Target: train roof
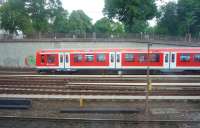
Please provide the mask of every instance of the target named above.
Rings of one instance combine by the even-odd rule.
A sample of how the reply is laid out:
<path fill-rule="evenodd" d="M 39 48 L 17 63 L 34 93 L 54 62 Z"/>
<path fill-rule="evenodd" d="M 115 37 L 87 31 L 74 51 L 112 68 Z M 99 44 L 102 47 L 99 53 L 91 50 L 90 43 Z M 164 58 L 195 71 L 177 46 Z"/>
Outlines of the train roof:
<path fill-rule="evenodd" d="M 43 53 L 49 53 L 54 52 L 52 53 L 65 52 L 75 53 L 84 52 L 147 52 L 147 49 L 137 49 L 131 48 L 127 49 L 129 48 L 122 49 L 114 48 L 112 49 L 94 49 L 82 50 L 62 49 L 45 49 L 39 50 L 36 52 Z M 188 52 L 200 52 L 200 48 L 150 48 L 150 52 L 185 52 L 183 53 Z"/>

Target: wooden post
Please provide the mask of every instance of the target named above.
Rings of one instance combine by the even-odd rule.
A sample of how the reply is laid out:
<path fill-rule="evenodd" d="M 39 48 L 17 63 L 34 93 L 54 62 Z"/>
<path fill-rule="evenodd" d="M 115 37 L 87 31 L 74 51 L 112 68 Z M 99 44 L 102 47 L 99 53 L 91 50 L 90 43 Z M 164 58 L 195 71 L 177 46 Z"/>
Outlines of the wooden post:
<path fill-rule="evenodd" d="M 84 107 L 84 100 L 81 96 L 80 99 L 80 107 Z"/>

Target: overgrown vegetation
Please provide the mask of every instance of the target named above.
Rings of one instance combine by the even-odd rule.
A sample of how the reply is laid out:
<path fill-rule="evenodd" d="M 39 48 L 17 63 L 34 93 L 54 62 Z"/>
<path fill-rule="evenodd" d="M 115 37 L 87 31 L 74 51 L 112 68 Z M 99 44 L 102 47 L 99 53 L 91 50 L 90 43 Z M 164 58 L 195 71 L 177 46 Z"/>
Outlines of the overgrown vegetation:
<path fill-rule="evenodd" d="M 180 0 L 176 3 L 171 2 L 164 6 L 158 9 L 157 8 L 154 0 L 105 0 L 105 6 L 103 10 L 102 10 L 105 16 L 92 25 L 92 19 L 86 14 L 81 10 L 75 10 L 70 13 L 62 7 L 62 4 L 60 0 L 9 0 L 0 7 L 0 27 L 5 30 L 11 34 L 15 34 L 20 31 L 26 35 L 34 33 L 38 33 L 37 34 L 50 32 L 51 33 L 75 33 L 79 34 L 96 32 L 97 33 L 113 34 L 130 33 L 149 33 L 166 35 L 179 36 L 183 36 L 187 35 L 198 36 L 200 35 L 200 0 Z M 150 27 L 147 21 L 155 17 L 157 18 L 157 25 L 154 27 Z"/>
<path fill-rule="evenodd" d="M 158 23 L 156 27 L 155 28 L 155 33 L 157 34 L 161 34 L 177 36 L 184 36 L 186 35 L 199 36 L 200 32 L 200 1 L 198 0 L 179 0 L 178 3 L 175 3 L 171 2 L 164 6 L 160 9 L 157 18 L 158 16 Z"/>

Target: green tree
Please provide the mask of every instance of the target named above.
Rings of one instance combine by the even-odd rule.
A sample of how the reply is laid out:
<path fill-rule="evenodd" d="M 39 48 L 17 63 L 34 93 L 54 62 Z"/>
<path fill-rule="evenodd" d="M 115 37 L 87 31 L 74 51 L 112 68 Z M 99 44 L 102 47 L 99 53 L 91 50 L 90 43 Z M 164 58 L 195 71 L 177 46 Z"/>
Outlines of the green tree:
<path fill-rule="evenodd" d="M 46 0 L 46 6 L 45 6 L 52 16 L 56 16 L 55 15 L 58 11 L 58 10 L 62 9 L 62 4 L 60 0 Z"/>
<path fill-rule="evenodd" d="M 40 33 L 42 32 L 46 32 L 48 31 L 48 27 L 49 27 L 48 21 L 50 18 L 49 8 L 48 11 L 45 7 L 47 4 L 45 0 L 27 0 L 27 10 L 32 20 L 32 24 L 35 31 Z"/>
<path fill-rule="evenodd" d="M 62 2 L 61 4 L 60 0 L 26 0 L 26 9 L 28 13 L 31 18 L 32 22 L 32 25 L 35 31 L 36 32 L 40 33 L 43 32 L 47 32 L 49 31 L 51 22 L 54 22 L 56 18 L 56 17 L 59 13 L 59 11 L 63 11 L 62 8 Z"/>
<path fill-rule="evenodd" d="M 167 6 L 162 7 L 160 11 L 160 15 L 158 17 L 158 23 L 156 27 L 155 28 L 156 33 L 162 34 L 175 35 L 180 35 L 185 36 L 186 34 L 190 34 L 194 36 L 195 36 L 199 35 L 200 27 L 200 10 L 199 12 L 200 6 L 200 1 L 198 0 L 179 0 L 177 4 L 171 2 L 166 5 Z"/>
<path fill-rule="evenodd" d="M 63 9 L 60 0 L 8 0 L 4 5 L 0 7 L 1 28 L 2 28 L 11 33 L 15 33 L 19 30 L 23 32 L 24 34 L 28 34 L 32 32 L 36 32 L 37 33 L 53 31 L 54 32 L 61 32 L 65 31 L 67 15 L 68 15 L 67 11 Z M 52 29 L 50 29 L 51 27 L 52 25 Z"/>
<path fill-rule="evenodd" d="M 11 34 L 17 34 L 18 29 L 20 31 L 21 31 L 26 34 L 32 32 L 31 20 L 28 14 L 26 13 L 25 8 L 25 1 L 23 0 L 8 0 L 8 2 L 4 3 L 0 8 L 0 16 L 1 20 L 0 24 L 1 28 L 7 31 Z"/>
<path fill-rule="evenodd" d="M 61 4 L 60 0 L 49 0 L 49 1 L 46 6 L 47 6 L 47 10 L 49 15 L 50 15 L 50 21 L 49 19 L 50 23 L 51 27 L 49 28 L 52 28 L 48 31 L 53 32 L 66 32 L 66 26 L 67 22 L 68 14 L 67 10 L 64 10 L 62 6 L 62 2 Z"/>
<path fill-rule="evenodd" d="M 135 20 L 133 25 L 129 26 L 125 26 L 126 28 L 124 29 L 129 30 L 128 33 L 129 31 L 135 33 L 145 32 L 146 28 L 147 30 L 148 25 L 147 21 L 141 20 Z"/>
<path fill-rule="evenodd" d="M 115 18 L 122 22 L 125 26 L 125 30 L 128 32 L 138 32 L 139 29 L 141 31 L 144 29 L 142 28 L 140 29 L 134 27 L 138 27 L 138 25 L 142 27 L 145 25 L 147 20 L 151 19 L 155 16 L 156 12 L 157 8 L 156 10 L 155 0 L 105 0 L 105 6 L 103 11 L 105 15 L 112 19 Z M 140 23 L 141 21 L 141 25 Z"/>
<path fill-rule="evenodd" d="M 94 24 L 94 31 L 97 33 L 113 34 L 119 34 L 124 32 L 124 27 L 122 23 L 116 22 L 113 21 L 105 17 L 103 17 Z"/>
<path fill-rule="evenodd" d="M 111 23 L 111 22 L 108 18 L 104 17 L 104 18 L 99 19 L 101 20 L 96 21 L 96 23 L 94 25 L 94 31 L 97 33 L 111 33 L 112 32 Z"/>
<path fill-rule="evenodd" d="M 53 31 L 52 29 L 53 32 L 61 33 L 68 32 L 68 25 L 67 27 L 68 21 L 68 11 L 63 9 L 64 8 L 62 8 L 58 9 L 55 13 L 55 16 L 52 24 L 53 28 L 52 26 Z"/>
<path fill-rule="evenodd" d="M 124 33 L 124 25 L 122 23 L 118 22 L 111 22 L 112 33 L 115 34 L 119 34 Z"/>
<path fill-rule="evenodd" d="M 167 5 L 162 7 L 159 12 L 160 13 L 158 17 L 158 22 L 156 27 L 155 28 L 155 32 L 159 34 L 174 35 L 179 35 L 179 23 L 177 11 L 177 7 L 176 3 L 172 2 L 169 2 Z"/>
<path fill-rule="evenodd" d="M 90 32 L 92 31 L 92 27 L 91 18 L 86 15 L 82 10 L 78 10 L 76 11 L 72 11 L 72 12 L 69 17 L 68 24 L 68 26 L 69 32 L 81 34 L 79 33 L 85 33 Z"/>
<path fill-rule="evenodd" d="M 180 26 L 180 34 L 182 34 L 183 35 L 187 33 L 191 33 L 193 35 L 197 35 L 199 34 L 200 26 L 200 10 L 199 12 L 200 6 L 200 1 L 198 0 L 179 0 L 177 6 L 178 17 Z"/>

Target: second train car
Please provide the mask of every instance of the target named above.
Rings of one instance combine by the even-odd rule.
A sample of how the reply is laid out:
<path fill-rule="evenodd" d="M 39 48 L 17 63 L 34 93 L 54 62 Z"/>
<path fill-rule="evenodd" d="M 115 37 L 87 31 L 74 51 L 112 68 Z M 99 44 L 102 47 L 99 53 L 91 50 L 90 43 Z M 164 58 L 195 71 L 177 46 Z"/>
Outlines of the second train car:
<path fill-rule="evenodd" d="M 133 69 L 142 70 L 146 70 L 148 65 L 153 70 L 191 70 L 200 70 L 200 48 L 161 48 L 157 49 L 151 49 L 149 52 L 149 60 L 147 50 L 141 49 L 110 49 L 88 50 L 69 50 L 63 49 L 41 50 L 36 51 L 36 68 L 40 71 L 74 71 L 86 69 L 86 70 L 91 69 L 95 70 L 99 69 L 110 70 L 119 70 L 117 71 L 126 70 L 135 70 Z"/>

